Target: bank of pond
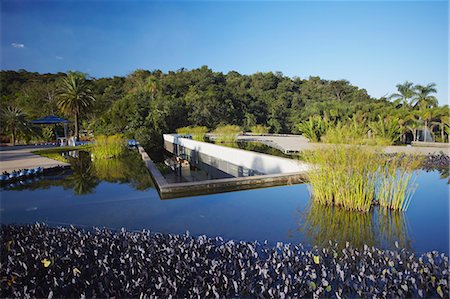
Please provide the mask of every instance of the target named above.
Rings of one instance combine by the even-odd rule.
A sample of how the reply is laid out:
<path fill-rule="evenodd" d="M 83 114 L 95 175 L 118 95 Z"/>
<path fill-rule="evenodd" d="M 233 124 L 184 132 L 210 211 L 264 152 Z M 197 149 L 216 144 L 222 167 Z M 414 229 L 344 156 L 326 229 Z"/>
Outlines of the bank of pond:
<path fill-rule="evenodd" d="M 103 226 L 116 229 L 123 227 L 134 230 L 149 229 L 165 233 L 182 233 L 188 230 L 196 235 L 221 236 L 227 239 L 251 241 L 285 242 L 302 243 L 306 246 L 324 246 L 330 239 L 344 245 L 347 241 L 359 249 L 365 244 L 385 249 L 395 248 L 395 244 L 417 253 L 433 250 L 448 253 L 449 238 L 448 222 L 449 212 L 447 175 L 434 170 L 418 170 L 415 182 L 418 186 L 408 210 L 404 212 L 381 208 L 376 204 L 366 213 L 350 211 L 335 205 L 327 205 L 311 199 L 308 184 L 197 196 L 161 201 L 151 177 L 136 150 L 130 149 L 118 159 L 93 159 L 90 153 L 84 150 L 63 152 L 72 167 L 40 176 L 33 180 L 11 184 L 1 184 L 2 191 L 0 216 L 3 224 L 15 223 L 19 224 L 43 222 L 53 225 L 73 224 L 81 227 Z"/>

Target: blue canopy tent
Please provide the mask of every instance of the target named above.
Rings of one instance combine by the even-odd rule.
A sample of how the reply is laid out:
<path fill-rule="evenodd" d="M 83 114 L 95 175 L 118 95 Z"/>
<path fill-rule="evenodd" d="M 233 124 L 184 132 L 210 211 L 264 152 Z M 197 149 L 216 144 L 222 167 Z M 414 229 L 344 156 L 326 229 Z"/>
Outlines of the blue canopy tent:
<path fill-rule="evenodd" d="M 51 116 L 46 116 L 42 118 L 35 120 L 31 121 L 32 124 L 43 125 L 52 125 L 52 123 L 55 127 L 55 135 L 60 144 L 63 145 L 67 144 L 68 138 L 67 134 L 68 130 L 68 125 L 69 121 L 59 117 L 58 116 L 50 115 Z M 57 135 L 56 126 L 57 124 L 61 124 L 62 123 L 64 127 L 64 137 L 61 136 L 61 137 Z"/>

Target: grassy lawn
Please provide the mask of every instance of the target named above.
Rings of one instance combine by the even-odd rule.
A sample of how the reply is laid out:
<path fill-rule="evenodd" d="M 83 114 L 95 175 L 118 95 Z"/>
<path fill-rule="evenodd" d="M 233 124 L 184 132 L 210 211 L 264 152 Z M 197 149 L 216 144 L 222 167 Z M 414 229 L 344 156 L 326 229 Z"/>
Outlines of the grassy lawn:
<path fill-rule="evenodd" d="M 80 146 L 68 146 L 52 148 L 40 150 L 32 151 L 32 153 L 48 158 L 58 161 L 65 162 L 67 162 L 67 159 L 62 156 L 61 153 L 67 151 L 79 150 L 83 150 L 88 151 L 91 146 L 92 148 L 92 145 L 84 145 Z"/>

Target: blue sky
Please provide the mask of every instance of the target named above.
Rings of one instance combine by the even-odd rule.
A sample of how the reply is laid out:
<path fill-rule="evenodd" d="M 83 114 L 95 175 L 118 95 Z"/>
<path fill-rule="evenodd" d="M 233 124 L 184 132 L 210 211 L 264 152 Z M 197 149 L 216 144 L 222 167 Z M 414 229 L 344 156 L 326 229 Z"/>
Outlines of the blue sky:
<path fill-rule="evenodd" d="M 436 82 L 440 104 L 448 103 L 448 19 L 449 9 L 447 1 L 417 1 L 413 2 L 367 1 L 333 2 L 279 1 L 214 2 L 168 1 L 14 1 L 1 0 L 1 69 L 22 69 L 41 72 L 80 70 L 96 77 L 125 75 L 136 69 L 160 69 L 164 71 L 186 68 L 191 69 L 206 65 L 216 71 L 226 72 L 233 70 L 246 74 L 262 71 L 280 71 L 289 76 L 307 77 L 317 75 L 325 79 L 347 79 L 353 84 L 365 89 L 376 98 L 395 91 L 395 85 L 407 80 L 420 84 Z"/>

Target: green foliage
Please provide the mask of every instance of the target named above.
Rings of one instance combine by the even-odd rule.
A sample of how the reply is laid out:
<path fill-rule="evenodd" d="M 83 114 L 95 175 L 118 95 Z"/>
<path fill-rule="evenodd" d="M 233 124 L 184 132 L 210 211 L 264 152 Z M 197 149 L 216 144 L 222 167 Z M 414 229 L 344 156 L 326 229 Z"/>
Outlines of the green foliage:
<path fill-rule="evenodd" d="M 371 149 L 358 145 L 332 145 L 334 146 L 304 153 L 304 160 L 314 167 L 308 173 L 310 192 L 314 201 L 326 205 L 334 205 L 349 210 L 363 212 L 368 212 L 376 199 L 382 208 L 400 211 L 406 211 L 415 188 L 411 183 L 413 176 L 413 170 L 417 167 L 419 159 L 409 160 L 396 155 L 388 159 L 380 153 Z"/>
<path fill-rule="evenodd" d="M 310 191 L 314 200 L 322 204 L 333 205 L 349 210 L 364 212 L 369 211 L 375 194 L 375 173 L 378 167 L 377 161 L 377 156 L 374 152 L 364 149 L 360 146 L 352 146 L 334 145 L 332 147 L 304 153 L 304 160 L 314 166 L 308 173 Z"/>
<path fill-rule="evenodd" d="M 27 120 L 25 115 L 20 108 L 16 107 L 9 106 L 2 110 L 1 117 L 2 127 L 7 130 L 11 137 L 10 141 L 14 146 L 16 141 L 18 133 L 24 136 L 31 135 L 37 135 Z"/>
<path fill-rule="evenodd" d="M 42 130 L 42 136 L 46 142 L 47 141 L 56 140 L 55 135 L 52 128 L 50 127 L 44 127 Z"/>
<path fill-rule="evenodd" d="M 82 73 L 78 72 L 68 72 L 66 77 L 62 79 L 60 83 L 60 87 L 58 97 L 58 106 L 63 113 L 74 116 L 75 136 L 79 137 L 79 118 L 80 114 L 86 111 L 92 104 L 95 100 L 90 89 L 86 80 L 86 75 Z"/>
<path fill-rule="evenodd" d="M 208 128 L 204 126 L 189 126 L 185 127 L 182 127 L 177 129 L 176 132 L 179 134 L 187 135 L 191 135 L 194 140 L 200 141 L 204 141 L 206 133 L 208 132 Z"/>
<path fill-rule="evenodd" d="M 87 100 L 80 107 L 79 115 L 75 115 L 73 109 L 64 109 L 65 113 L 86 121 L 87 127 L 83 124 L 83 129 L 93 130 L 95 135 L 109 135 L 120 133 L 129 138 L 137 139 L 149 151 L 160 150 L 162 145 L 162 134 L 175 131 L 178 127 L 193 126 L 203 126 L 214 128 L 221 124 L 231 124 L 240 126 L 247 131 L 257 124 L 269 125 L 271 133 L 299 133 L 301 127 L 297 125 L 309 121 L 309 117 L 326 119 L 333 125 L 339 122 L 346 124 L 354 115 L 371 123 L 387 117 L 398 117 L 401 122 L 401 141 L 406 141 L 406 135 L 411 135 L 409 128 L 415 126 L 408 118 L 408 114 L 418 112 L 419 105 L 411 106 L 411 102 L 416 103 L 419 96 L 406 92 L 407 105 L 402 105 L 403 109 L 397 109 L 398 103 L 392 103 L 385 98 L 375 99 L 370 97 L 365 90 L 352 85 L 346 80 L 324 80 L 318 77 L 301 78 L 290 78 L 280 73 L 267 72 L 243 75 L 233 71 L 226 74 L 216 72 L 204 66 L 199 68 L 190 70 L 183 69 L 169 72 L 138 70 L 125 77 L 99 78 L 91 78 L 82 74 L 74 75 L 77 79 L 69 80 L 70 73 L 42 74 L 20 71 L 1 71 L 0 84 L 2 95 L 0 102 L 1 107 L 13 106 L 22 108 L 23 112 L 31 119 L 60 113 L 57 103 L 62 101 L 67 95 L 75 93 L 73 86 L 83 87 L 84 91 L 78 93 Z M 440 135 L 442 140 L 449 139 L 444 125 L 434 125 L 441 122 L 441 116 L 449 115 L 449 107 L 441 107 L 445 113 L 435 114 L 425 120 L 420 114 L 415 119 L 429 126 L 435 136 Z M 434 86 L 429 86 L 420 94 L 424 107 L 432 107 Z M 306 128 L 301 128 L 305 135 L 310 131 L 311 139 L 319 141 L 325 131 L 319 132 Z M 1 133 L 10 135 L 2 120 Z M 30 133 L 19 133 L 22 140 L 29 137 Z M 88 100 L 92 96 L 96 102 Z M 413 133 L 418 136 L 417 130 Z"/>
<path fill-rule="evenodd" d="M 331 122 L 317 115 L 315 116 L 310 116 L 308 121 L 302 122 L 301 123 L 297 125 L 297 127 L 300 133 L 301 133 L 307 138 L 314 142 L 317 142 L 321 140 L 322 135 L 324 135 L 330 127 L 331 126 Z"/>
<path fill-rule="evenodd" d="M 93 145 L 90 150 L 92 154 L 95 159 L 105 159 L 116 158 L 121 156 L 125 153 L 126 149 L 125 140 L 123 136 L 119 134 L 114 135 L 110 136 L 101 135 L 96 137 Z"/>
<path fill-rule="evenodd" d="M 377 174 L 378 181 L 376 198 L 380 207 L 386 210 L 388 209 L 400 211 L 406 211 L 409 205 L 416 188 L 415 183 L 417 175 L 417 171 L 423 159 L 419 156 L 413 155 L 411 156 L 395 156 L 384 161 L 384 164 L 381 165 Z"/>
<path fill-rule="evenodd" d="M 268 134 L 269 132 L 269 127 L 261 125 L 256 125 L 251 127 L 251 132 L 255 134 Z"/>
<path fill-rule="evenodd" d="M 236 125 L 221 125 L 216 128 L 213 132 L 216 138 L 215 141 L 219 143 L 231 143 L 236 142 L 237 136 L 242 133 L 242 128 Z"/>
<path fill-rule="evenodd" d="M 401 135 L 400 128 L 398 120 L 387 118 L 383 120 L 380 119 L 376 122 L 369 123 L 369 127 L 373 135 L 380 140 L 384 141 L 384 145 L 390 145 L 396 142 L 400 139 Z"/>

